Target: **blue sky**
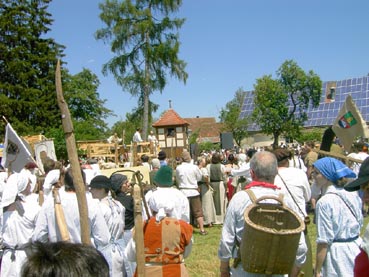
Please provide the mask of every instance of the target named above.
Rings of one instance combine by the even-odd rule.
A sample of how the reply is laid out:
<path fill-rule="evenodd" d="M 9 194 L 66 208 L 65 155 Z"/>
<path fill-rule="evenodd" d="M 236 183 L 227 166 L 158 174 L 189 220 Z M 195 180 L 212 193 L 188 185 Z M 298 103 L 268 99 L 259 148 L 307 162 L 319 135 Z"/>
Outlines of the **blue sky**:
<path fill-rule="evenodd" d="M 214 117 L 218 120 L 220 110 L 231 100 L 238 89 L 252 90 L 257 78 L 271 74 L 275 77 L 275 73 L 284 61 L 292 59 L 306 71 L 313 70 L 324 81 L 364 76 L 369 73 L 369 0 L 313 0 L 307 1 L 285 0 L 185 0 L 176 16 L 187 20 L 179 31 L 181 45 L 179 57 L 187 62 L 186 70 L 189 75 L 186 85 L 174 79 L 169 79 L 168 85 L 162 93 L 154 91 L 151 100 L 159 105 L 159 111 L 153 116 L 157 117 L 168 108 L 171 99 L 173 108 L 182 117 Z M 52 15 L 54 22 L 48 35 L 67 47 L 65 51 L 68 70 L 74 75 L 87 67 L 98 76 L 101 83 L 98 90 L 101 99 L 107 99 L 106 106 L 118 116 L 107 119 L 110 126 L 119 120 L 125 120 L 125 114 L 137 106 L 137 100 L 117 85 L 112 75 L 102 76 L 102 67 L 112 56 L 109 46 L 94 38 L 95 31 L 104 26 L 99 16 L 98 0 L 53 0 L 49 7 L 49 11 Z"/>

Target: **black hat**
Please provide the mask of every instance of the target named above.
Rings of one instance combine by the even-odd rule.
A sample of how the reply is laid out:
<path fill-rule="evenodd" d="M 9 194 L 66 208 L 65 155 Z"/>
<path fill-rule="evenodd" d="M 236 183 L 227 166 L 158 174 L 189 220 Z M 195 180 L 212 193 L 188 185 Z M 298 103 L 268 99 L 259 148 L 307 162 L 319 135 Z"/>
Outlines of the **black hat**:
<path fill-rule="evenodd" d="M 122 174 L 112 174 L 110 177 L 111 186 L 113 191 L 115 192 L 119 192 L 123 183 L 127 181 L 127 176 Z"/>
<path fill-rule="evenodd" d="M 365 184 L 369 182 L 369 157 L 362 162 L 358 175 L 358 178 L 353 181 L 349 183 L 344 186 L 345 190 L 350 191 L 356 191 L 360 189 L 360 186 Z"/>
<path fill-rule="evenodd" d="M 110 179 L 103 175 L 97 175 L 99 176 L 95 176 L 91 181 L 89 187 L 92 188 L 105 188 L 109 189 L 111 188 L 111 184 Z"/>

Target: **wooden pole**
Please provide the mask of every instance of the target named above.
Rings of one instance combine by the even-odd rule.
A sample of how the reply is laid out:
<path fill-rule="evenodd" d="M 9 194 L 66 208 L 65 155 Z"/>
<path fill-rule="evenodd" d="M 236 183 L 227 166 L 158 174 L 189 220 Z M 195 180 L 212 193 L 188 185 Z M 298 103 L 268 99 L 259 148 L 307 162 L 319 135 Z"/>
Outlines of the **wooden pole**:
<path fill-rule="evenodd" d="M 79 210 L 81 231 L 81 240 L 83 244 L 91 244 L 90 234 L 90 230 L 88 218 L 88 210 L 86 196 L 85 185 L 82 177 L 81 170 L 78 158 L 76 144 L 74 135 L 73 130 L 73 126 L 69 109 L 63 95 L 61 79 L 60 64 L 60 60 L 58 60 L 56 69 L 55 80 L 57 96 L 57 100 L 61 113 L 62 124 L 65 136 L 68 156 L 71 164 L 72 173 L 74 181 L 75 187 Z"/>
<path fill-rule="evenodd" d="M 138 276 L 140 277 L 145 276 L 144 271 L 145 264 L 144 245 L 143 223 L 142 212 L 142 205 L 141 190 L 139 185 L 135 184 L 133 189 L 134 207 L 134 217 L 135 227 L 134 238 L 136 245 L 136 259 L 137 267 L 136 271 Z"/>
<path fill-rule="evenodd" d="M 323 150 L 316 150 L 314 149 L 313 151 L 324 156 L 327 156 L 332 157 L 338 159 L 344 160 L 347 165 L 349 161 L 350 162 L 362 163 L 364 161 L 357 159 L 353 158 L 340 154 L 332 152 L 328 152 Z"/>

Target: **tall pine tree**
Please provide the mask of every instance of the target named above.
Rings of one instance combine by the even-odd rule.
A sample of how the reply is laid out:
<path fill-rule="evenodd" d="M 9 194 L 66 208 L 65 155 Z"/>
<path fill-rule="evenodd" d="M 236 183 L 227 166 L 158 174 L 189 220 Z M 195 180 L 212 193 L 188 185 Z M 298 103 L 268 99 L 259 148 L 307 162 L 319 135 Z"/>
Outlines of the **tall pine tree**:
<path fill-rule="evenodd" d="M 55 67 L 57 59 L 63 56 L 64 46 L 58 44 L 51 38 L 47 38 L 46 35 L 52 22 L 51 14 L 46 11 L 51 0 L 1 0 L 0 6 L 0 111 L 12 124 L 19 134 L 28 135 L 40 133 L 51 127 L 60 125 L 60 113 L 56 104 L 55 87 Z M 0 131 L 3 132 L 3 127 Z"/>
<path fill-rule="evenodd" d="M 154 91 L 158 91 L 162 92 L 167 84 L 168 76 L 174 77 L 181 81 L 185 82 L 188 76 L 185 70 L 186 63 L 178 57 L 180 44 L 177 32 L 184 23 L 184 19 L 172 18 L 171 15 L 177 12 L 182 4 L 182 0 L 168 0 L 164 1 L 144 0 L 137 1 L 133 0 L 106 0 L 98 6 L 101 10 L 100 19 L 104 22 L 106 26 L 96 32 L 96 38 L 110 44 L 111 51 L 116 55 L 103 66 L 103 74 L 112 73 L 118 83 L 126 91 L 135 96 L 142 97 L 143 103 L 143 114 L 142 118 L 143 132 L 143 139 L 147 138 L 150 108 L 150 96 Z"/>

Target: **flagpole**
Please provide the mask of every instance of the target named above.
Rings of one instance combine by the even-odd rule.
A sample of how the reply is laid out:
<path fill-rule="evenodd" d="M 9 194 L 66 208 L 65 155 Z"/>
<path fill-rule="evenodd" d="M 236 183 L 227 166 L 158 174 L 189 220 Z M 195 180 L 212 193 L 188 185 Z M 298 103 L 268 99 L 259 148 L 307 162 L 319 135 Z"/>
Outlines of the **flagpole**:
<path fill-rule="evenodd" d="M 9 124 L 8 120 L 4 117 L 6 116 L 2 116 L 2 119 L 6 122 L 4 123 Z"/>

